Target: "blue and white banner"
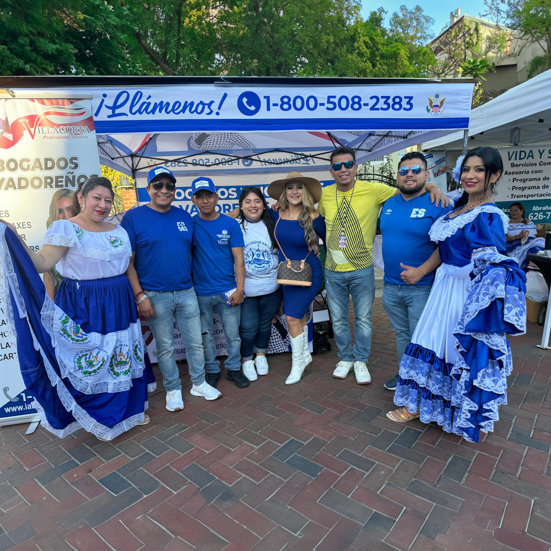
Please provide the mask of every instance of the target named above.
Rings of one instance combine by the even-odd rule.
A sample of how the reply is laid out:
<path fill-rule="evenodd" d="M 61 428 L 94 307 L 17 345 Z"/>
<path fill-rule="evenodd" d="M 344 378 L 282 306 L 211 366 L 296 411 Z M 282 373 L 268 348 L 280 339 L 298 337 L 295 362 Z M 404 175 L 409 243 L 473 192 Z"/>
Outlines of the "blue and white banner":
<path fill-rule="evenodd" d="M 252 131 L 269 129 L 269 131 L 366 129 L 381 130 L 405 129 L 410 130 L 463 129 L 468 127 L 473 87 L 470 83 L 431 83 L 343 86 L 256 86 L 210 85 L 165 86 L 89 89 L 84 90 L 93 94 L 93 114 L 98 134 L 129 133 L 137 131 L 150 133 L 188 131 Z"/>

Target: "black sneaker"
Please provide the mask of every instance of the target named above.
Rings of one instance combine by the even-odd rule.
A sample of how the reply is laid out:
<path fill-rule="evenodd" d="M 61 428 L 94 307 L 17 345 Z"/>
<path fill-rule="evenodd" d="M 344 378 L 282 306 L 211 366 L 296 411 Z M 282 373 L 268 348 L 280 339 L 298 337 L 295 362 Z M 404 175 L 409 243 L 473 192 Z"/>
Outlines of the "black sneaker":
<path fill-rule="evenodd" d="M 388 380 L 384 383 L 384 388 L 391 391 L 395 391 L 396 389 L 399 378 L 399 375 L 395 375 L 394 377 Z"/>
<path fill-rule="evenodd" d="M 212 373 L 208 373 L 208 371 L 205 375 L 205 380 L 211 387 L 216 388 L 219 380 L 221 376 L 220 372 Z"/>
<path fill-rule="evenodd" d="M 235 383 L 238 388 L 247 388 L 250 384 L 249 380 L 245 376 L 240 370 L 227 370 L 226 375 L 226 379 Z"/>

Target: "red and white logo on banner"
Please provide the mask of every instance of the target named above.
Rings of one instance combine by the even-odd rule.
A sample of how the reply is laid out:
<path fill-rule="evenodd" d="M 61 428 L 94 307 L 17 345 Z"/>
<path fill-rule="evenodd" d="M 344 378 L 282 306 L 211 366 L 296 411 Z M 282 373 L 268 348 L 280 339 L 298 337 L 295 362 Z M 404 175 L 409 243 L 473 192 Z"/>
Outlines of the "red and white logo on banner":
<path fill-rule="evenodd" d="M 8 149 L 16 145 L 27 133 L 33 141 L 37 135 L 45 135 L 72 138 L 94 131 L 94 124 L 89 100 L 54 99 L 12 99 L 0 101 L 0 149 Z"/>

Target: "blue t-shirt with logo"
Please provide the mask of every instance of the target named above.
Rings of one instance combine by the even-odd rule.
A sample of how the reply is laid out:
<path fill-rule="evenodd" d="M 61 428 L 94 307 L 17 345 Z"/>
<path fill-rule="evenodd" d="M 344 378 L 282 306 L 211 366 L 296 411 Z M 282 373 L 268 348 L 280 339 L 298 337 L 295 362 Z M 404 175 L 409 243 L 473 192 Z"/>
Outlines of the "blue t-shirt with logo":
<path fill-rule="evenodd" d="M 236 288 L 236 283 L 233 252 L 232 248 L 244 247 L 244 241 L 241 229 L 237 221 L 221 213 L 215 220 L 203 220 L 198 215 L 193 217 L 194 230 L 192 271 L 194 287 L 198 296 L 213 296 Z"/>
<path fill-rule="evenodd" d="M 133 252 L 135 252 L 134 265 L 141 285 L 144 290 L 166 292 L 190 289 L 192 285 L 191 270 L 191 247 L 193 239 L 193 222 L 191 216 L 184 210 L 172 206 L 168 212 L 159 212 L 146 205 L 126 212 L 120 225 L 128 232 Z"/>
<path fill-rule="evenodd" d="M 382 207 L 379 220 L 379 225 L 382 236 L 382 249 L 384 265 L 384 283 L 398 285 L 408 285 L 401 279 L 400 275 L 404 270 L 400 265 L 400 262 L 408 266 L 419 267 L 431 256 L 435 249 L 435 245 L 430 239 L 428 234 L 433 223 L 439 218 L 452 210 L 451 206 L 443 208 L 430 202 L 430 194 L 426 193 L 406 201 L 401 195 L 397 195 L 387 200 Z M 432 285 L 434 278 L 434 273 L 429 273 L 420 280 L 416 285 Z"/>

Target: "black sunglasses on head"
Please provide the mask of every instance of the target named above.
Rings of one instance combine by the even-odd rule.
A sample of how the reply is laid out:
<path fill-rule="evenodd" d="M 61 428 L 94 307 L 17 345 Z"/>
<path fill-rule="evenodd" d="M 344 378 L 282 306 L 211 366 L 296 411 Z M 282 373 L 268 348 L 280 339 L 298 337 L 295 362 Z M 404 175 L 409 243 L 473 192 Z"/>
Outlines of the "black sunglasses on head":
<path fill-rule="evenodd" d="M 353 160 L 348 160 L 350 161 L 340 162 L 332 164 L 332 169 L 337 172 L 340 171 L 343 165 L 347 169 L 352 169 L 355 163 Z"/>
<path fill-rule="evenodd" d="M 150 184 L 152 188 L 156 191 L 162 190 L 164 186 L 169 192 L 174 192 L 176 188 L 175 184 L 171 182 L 155 182 Z"/>

